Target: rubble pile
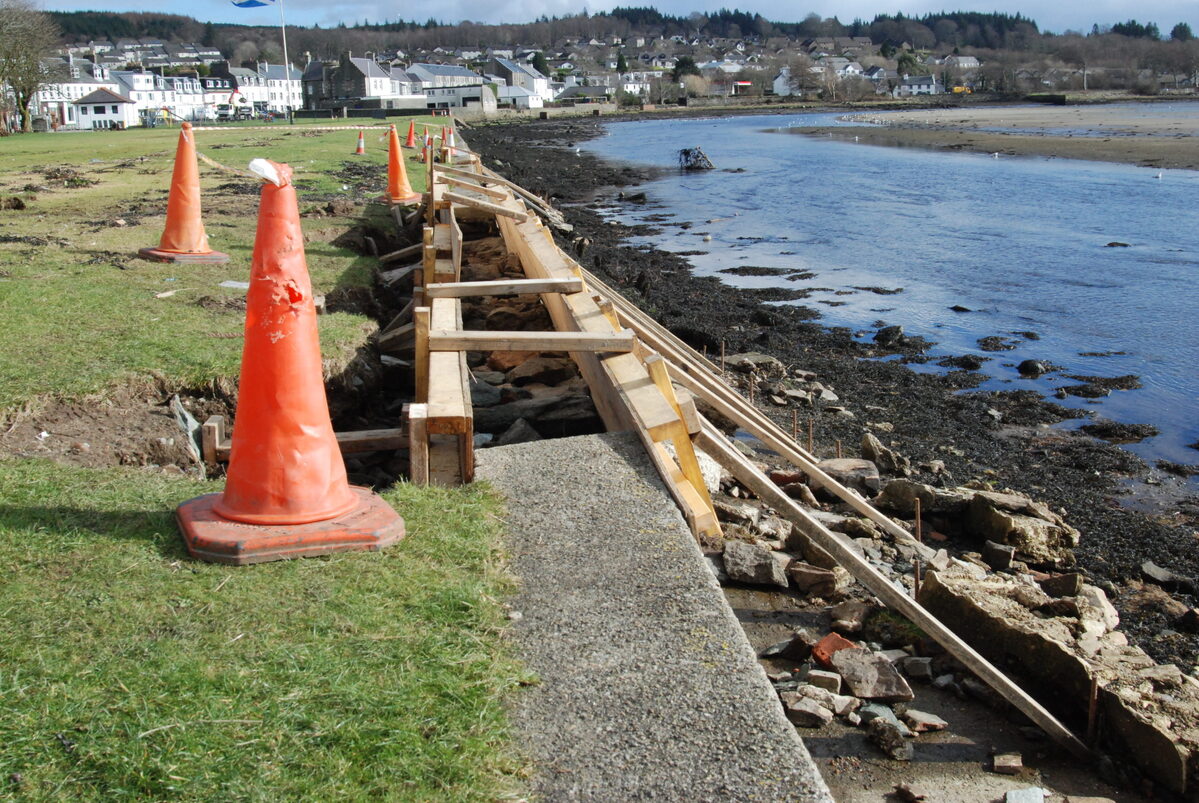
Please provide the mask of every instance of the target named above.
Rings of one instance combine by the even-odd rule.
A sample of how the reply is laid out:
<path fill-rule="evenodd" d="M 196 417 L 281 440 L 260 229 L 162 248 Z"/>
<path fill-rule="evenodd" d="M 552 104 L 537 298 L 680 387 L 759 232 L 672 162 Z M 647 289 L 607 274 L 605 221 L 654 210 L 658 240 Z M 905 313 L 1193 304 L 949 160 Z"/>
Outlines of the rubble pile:
<path fill-rule="evenodd" d="M 862 495 L 912 533 L 919 504 L 923 542 L 897 540 L 790 468 L 771 467 L 740 438 L 735 442 L 770 478 L 814 517 L 909 595 L 917 592 L 917 601 L 992 661 L 1012 675 L 1079 732 L 1086 731 L 1093 687 L 1098 691 L 1095 727 L 1100 748 L 1136 764 L 1123 770 L 1126 782 L 1149 782 L 1181 796 L 1192 788 L 1199 765 L 1199 680 L 1171 664 L 1159 665 L 1118 631 L 1119 617 L 1104 591 L 1073 568 L 1080 536 L 1059 511 L 1024 495 L 977 480 L 954 486 L 930 464 L 918 468 L 867 430 L 860 443 L 861 456 L 820 461 L 819 468 Z M 709 546 L 709 561 L 719 581 L 783 589 L 828 612 L 826 629 L 802 628 L 760 653 L 789 719 L 799 728 L 820 728 L 836 719 L 863 728 L 882 753 L 895 760 L 911 760 L 918 748 L 918 734 L 949 728 L 952 724 L 920 710 L 912 684 L 927 684 L 1004 708 L 1000 697 L 910 624 L 878 605 L 831 556 L 791 523 L 751 500 L 751 493 L 726 474 L 711 490 L 725 534 L 724 545 Z M 797 394 L 834 393 L 810 375 L 799 377 L 762 354 L 727 357 L 726 366 L 754 383 L 777 382 L 768 399 L 784 403 L 801 400 Z M 919 482 L 916 473 L 932 476 L 932 482 Z"/>

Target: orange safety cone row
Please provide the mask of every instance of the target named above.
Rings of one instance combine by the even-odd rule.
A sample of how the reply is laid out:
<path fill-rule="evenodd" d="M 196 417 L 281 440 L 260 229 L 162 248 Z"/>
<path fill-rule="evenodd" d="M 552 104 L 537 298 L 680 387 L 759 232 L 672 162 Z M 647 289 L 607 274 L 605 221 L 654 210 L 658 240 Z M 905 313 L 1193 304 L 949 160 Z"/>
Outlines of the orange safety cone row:
<path fill-rule="evenodd" d="M 353 155 L 362 155 L 366 153 L 365 148 L 364 130 L 360 129 L 358 136 L 357 145 Z"/>
<path fill-rule="evenodd" d="M 410 122 L 404 147 L 411 149 L 416 148 L 415 131 L 415 124 L 414 120 L 410 120 Z"/>
<path fill-rule="evenodd" d="M 404 164 L 404 160 L 396 128 L 392 124 L 389 135 L 388 192 L 388 199 L 391 203 L 408 205 L 418 203 L 422 195 L 413 191 L 409 183 Z"/>
<path fill-rule="evenodd" d="M 224 492 L 197 497 L 179 505 L 176 516 L 189 553 L 204 560 L 239 565 L 346 550 L 378 550 L 404 537 L 404 521 L 388 504 L 368 489 L 349 486 L 325 397 L 314 300 L 306 264 L 296 193 L 288 166 L 255 159 L 250 169 L 269 180 L 263 185 L 248 293 L 243 355 L 232 447 Z"/>
<path fill-rule="evenodd" d="M 201 208 L 198 164 L 193 131 L 190 123 L 184 122 L 181 126 L 167 206 L 166 222 L 159 246 L 139 249 L 139 256 L 153 261 L 216 264 L 229 262 L 229 255 L 210 249 L 201 217 Z"/>

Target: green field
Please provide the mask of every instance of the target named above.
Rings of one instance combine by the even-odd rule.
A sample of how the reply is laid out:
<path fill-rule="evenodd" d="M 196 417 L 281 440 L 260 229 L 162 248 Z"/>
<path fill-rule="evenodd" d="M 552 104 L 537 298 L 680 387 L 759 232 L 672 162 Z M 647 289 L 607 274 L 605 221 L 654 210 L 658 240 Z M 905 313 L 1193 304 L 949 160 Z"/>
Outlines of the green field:
<path fill-rule="evenodd" d="M 2 448 L 0 460 L 0 771 L 0 800 L 497 800 L 517 793 L 522 765 L 509 746 L 501 698 L 522 679 L 503 638 L 502 598 L 509 588 L 499 551 L 499 503 L 483 489 L 418 488 L 401 483 L 383 493 L 408 523 L 405 541 L 381 551 L 232 568 L 188 559 L 171 516 L 179 501 L 222 488 L 220 482 L 157 467 L 85 466 L 24 456 L 17 448 Z M 0 140 L 0 199 L 19 198 L 26 208 L 0 210 L 0 431 L 45 409 L 75 400 L 95 406 L 131 387 L 184 388 L 237 378 L 243 312 L 228 305 L 243 292 L 219 284 L 248 279 L 257 204 L 256 181 L 202 164 L 204 217 L 211 245 L 233 257 L 226 265 L 160 265 L 136 258 L 137 248 L 158 243 L 178 130 L 18 135 Z M 199 152 L 237 171 L 258 155 L 293 164 L 303 218 L 314 292 L 328 295 L 372 284 L 375 260 L 331 243 L 353 227 L 387 214 L 380 203 L 326 209 L 334 199 L 369 200 L 384 187 L 386 150 L 379 128 L 368 130 L 366 157 L 353 157 L 357 126 L 330 133 L 279 124 L 265 131 L 243 128 L 196 132 Z M 320 317 L 322 349 L 331 372 L 361 348 L 378 324 L 361 314 L 347 310 Z M 418 168 L 410 176 L 418 191 L 424 184 Z"/>

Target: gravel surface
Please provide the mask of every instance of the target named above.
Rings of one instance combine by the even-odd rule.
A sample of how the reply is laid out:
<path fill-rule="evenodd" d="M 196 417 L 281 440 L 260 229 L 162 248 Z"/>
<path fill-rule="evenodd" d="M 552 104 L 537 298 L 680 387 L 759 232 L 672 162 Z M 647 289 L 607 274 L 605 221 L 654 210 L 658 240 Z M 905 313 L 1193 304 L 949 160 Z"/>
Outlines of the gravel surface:
<path fill-rule="evenodd" d="M 693 539 L 634 435 L 625 433 L 575 437 L 479 451 L 477 473 L 508 498 L 507 547 L 522 590 L 513 602 L 514 635 L 524 661 L 541 681 L 518 696 L 513 719 L 534 765 L 533 792 L 544 800 L 832 800 L 805 746 L 784 716 L 776 696 Z"/>

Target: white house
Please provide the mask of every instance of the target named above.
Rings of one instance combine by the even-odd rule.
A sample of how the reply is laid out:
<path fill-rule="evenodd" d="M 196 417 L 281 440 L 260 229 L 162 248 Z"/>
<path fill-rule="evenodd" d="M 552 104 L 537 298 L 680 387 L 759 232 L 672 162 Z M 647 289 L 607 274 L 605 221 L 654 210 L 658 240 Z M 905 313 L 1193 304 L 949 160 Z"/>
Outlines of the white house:
<path fill-rule="evenodd" d="M 474 85 L 458 86 L 436 87 L 426 89 L 427 109 L 465 108 L 481 110 L 485 112 L 494 112 L 498 106 L 496 94 L 490 86 L 479 83 Z"/>
<path fill-rule="evenodd" d="M 772 81 L 772 89 L 774 94 L 778 96 L 789 96 L 796 93 L 792 86 L 791 71 L 789 67 L 782 67 Z"/>
<path fill-rule="evenodd" d="M 920 76 L 914 76 L 904 75 L 895 90 L 895 97 L 909 97 L 919 95 L 934 95 L 943 93 L 943 87 L 937 83 L 936 75 Z"/>
<path fill-rule="evenodd" d="M 107 89 L 98 89 L 93 92 L 73 102 L 76 112 L 77 125 L 80 130 L 122 129 L 138 125 L 140 120 L 136 105 L 133 101 Z"/>
<path fill-rule="evenodd" d="M 490 66 L 496 74 L 504 78 L 509 86 L 522 87 L 536 94 L 544 101 L 554 100 L 549 78 L 528 64 L 502 58 L 494 58 Z"/>
<path fill-rule="evenodd" d="M 519 109 L 539 109 L 544 107 L 544 102 L 541 96 L 524 87 L 518 86 L 498 86 L 498 102 L 508 104 Z"/>
<path fill-rule="evenodd" d="M 267 107 L 270 111 L 284 113 L 292 109 L 297 109 L 302 107 L 301 80 L 302 73 L 293 66 L 274 65 L 267 63 L 259 63 L 256 71 L 265 83 L 267 94 Z"/>
<path fill-rule="evenodd" d="M 481 84 L 482 76 L 464 67 L 454 65 L 421 63 L 414 63 L 407 68 L 407 74 L 421 83 L 422 89 L 441 88 Z"/>

